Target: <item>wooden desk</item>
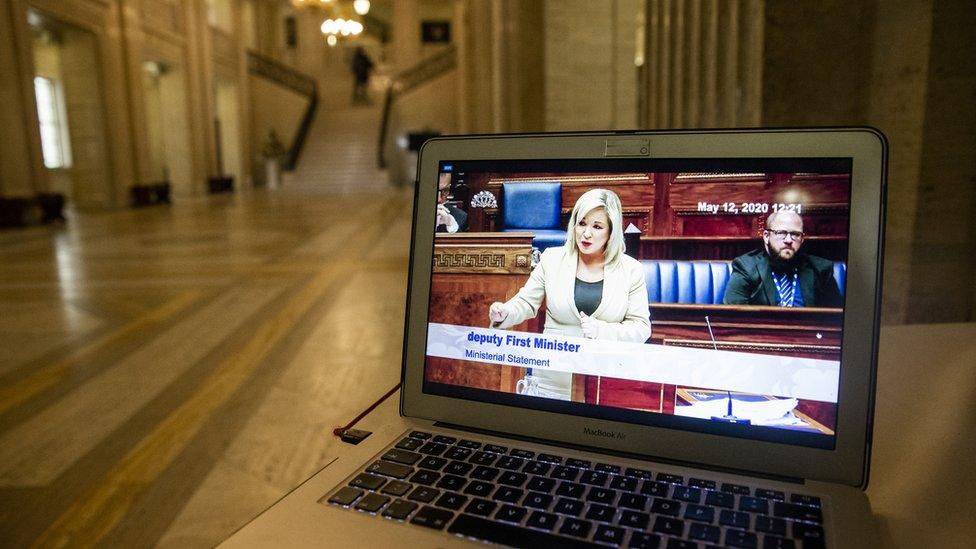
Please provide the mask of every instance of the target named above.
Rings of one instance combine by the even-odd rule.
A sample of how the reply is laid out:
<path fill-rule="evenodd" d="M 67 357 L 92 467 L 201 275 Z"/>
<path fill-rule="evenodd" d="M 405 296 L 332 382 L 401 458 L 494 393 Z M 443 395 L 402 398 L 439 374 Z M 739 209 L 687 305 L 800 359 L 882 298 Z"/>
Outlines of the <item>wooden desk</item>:
<path fill-rule="evenodd" d="M 976 323 L 886 327 L 882 331 L 876 397 L 874 437 L 870 483 L 867 493 L 877 519 L 881 545 L 885 547 L 972 547 L 976 529 L 973 511 L 976 507 L 976 407 Z"/>

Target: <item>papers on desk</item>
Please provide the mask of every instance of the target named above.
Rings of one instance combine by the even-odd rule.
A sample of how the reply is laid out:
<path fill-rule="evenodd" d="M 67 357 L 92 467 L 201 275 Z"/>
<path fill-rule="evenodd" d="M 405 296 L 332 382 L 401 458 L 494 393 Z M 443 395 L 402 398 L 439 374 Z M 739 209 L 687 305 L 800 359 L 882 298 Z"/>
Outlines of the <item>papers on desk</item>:
<path fill-rule="evenodd" d="M 736 417 L 743 419 L 749 419 L 753 425 L 776 426 L 802 426 L 806 424 L 792 413 L 798 402 L 795 398 L 768 400 L 743 400 L 733 396 L 733 412 Z M 685 406 L 675 406 L 675 415 L 705 419 L 710 419 L 715 416 L 724 416 L 728 410 L 728 400 L 726 396 L 717 397 L 706 400 L 701 400 Z"/>

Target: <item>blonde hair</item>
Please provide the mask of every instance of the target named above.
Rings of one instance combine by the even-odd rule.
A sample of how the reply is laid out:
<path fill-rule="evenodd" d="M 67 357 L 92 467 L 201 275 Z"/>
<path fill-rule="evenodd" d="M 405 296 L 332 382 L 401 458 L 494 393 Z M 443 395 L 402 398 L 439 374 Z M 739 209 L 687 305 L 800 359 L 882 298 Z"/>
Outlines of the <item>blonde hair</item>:
<path fill-rule="evenodd" d="M 601 208 L 605 210 L 610 226 L 610 235 L 605 248 L 605 265 L 612 265 L 623 255 L 625 248 L 623 229 L 622 207 L 618 196 L 612 191 L 604 189 L 593 189 L 583 194 L 577 201 L 572 211 L 567 227 L 566 250 L 570 253 L 578 253 L 579 251 L 575 236 L 575 228 L 579 221 L 596 208 Z"/>

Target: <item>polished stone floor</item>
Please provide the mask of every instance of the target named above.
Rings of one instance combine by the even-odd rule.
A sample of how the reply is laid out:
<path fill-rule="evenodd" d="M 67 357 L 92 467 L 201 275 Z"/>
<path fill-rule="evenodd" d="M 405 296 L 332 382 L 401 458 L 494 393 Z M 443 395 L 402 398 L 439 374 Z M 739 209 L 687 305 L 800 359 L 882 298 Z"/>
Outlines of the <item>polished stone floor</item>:
<path fill-rule="evenodd" d="M 375 140 L 375 109 L 322 113 L 312 132 L 350 132 L 347 139 L 313 140 L 312 157 L 276 191 L 260 189 L 180 201 L 171 206 L 72 215 L 67 225 L 0 232 L 0 545 L 9 547 L 78 545 L 212 547 L 329 461 L 339 443 L 330 433 L 398 383 L 413 189 L 390 188 L 371 164 L 369 145 L 356 146 L 355 139 Z"/>

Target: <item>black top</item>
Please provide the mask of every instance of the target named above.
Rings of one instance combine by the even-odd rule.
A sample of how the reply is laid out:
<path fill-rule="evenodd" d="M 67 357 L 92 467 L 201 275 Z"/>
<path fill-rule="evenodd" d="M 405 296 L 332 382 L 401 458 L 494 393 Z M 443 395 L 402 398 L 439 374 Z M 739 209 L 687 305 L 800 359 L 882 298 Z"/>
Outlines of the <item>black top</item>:
<path fill-rule="evenodd" d="M 575 293 L 574 291 L 575 304 L 578 310 L 586 315 L 591 316 L 599 306 L 602 300 L 603 280 L 595 282 L 585 282 L 577 278 L 575 282 Z"/>

